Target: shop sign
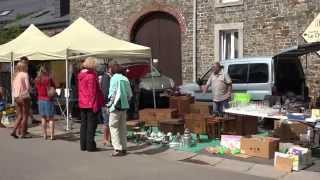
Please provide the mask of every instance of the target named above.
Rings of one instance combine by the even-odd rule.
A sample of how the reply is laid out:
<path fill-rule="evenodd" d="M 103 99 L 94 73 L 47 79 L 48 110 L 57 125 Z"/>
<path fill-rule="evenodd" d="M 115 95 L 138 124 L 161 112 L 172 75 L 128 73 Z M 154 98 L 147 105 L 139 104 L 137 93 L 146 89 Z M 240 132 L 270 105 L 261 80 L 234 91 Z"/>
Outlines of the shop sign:
<path fill-rule="evenodd" d="M 306 42 L 310 43 L 315 42 L 320 42 L 320 12 L 316 18 L 315 18 L 304 32 L 303 35 L 302 35 Z M 320 51 L 318 51 L 317 54 L 320 55 Z"/>

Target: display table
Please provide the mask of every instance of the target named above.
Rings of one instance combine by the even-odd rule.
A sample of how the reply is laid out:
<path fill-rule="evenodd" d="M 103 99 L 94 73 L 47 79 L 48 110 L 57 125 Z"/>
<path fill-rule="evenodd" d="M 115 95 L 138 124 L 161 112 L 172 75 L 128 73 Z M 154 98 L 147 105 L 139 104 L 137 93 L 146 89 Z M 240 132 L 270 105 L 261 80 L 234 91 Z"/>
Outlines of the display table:
<path fill-rule="evenodd" d="M 279 113 L 279 109 L 273 109 L 269 107 L 261 106 L 257 107 L 256 105 L 252 104 L 251 104 L 247 106 L 237 107 L 232 107 L 224 110 L 224 111 L 227 115 L 228 116 L 252 116 L 260 118 L 268 118 L 277 120 L 281 120 L 301 123 L 308 126 L 312 128 L 313 132 L 313 137 L 309 137 L 313 139 L 310 141 L 314 142 L 314 146 L 319 146 L 319 138 L 320 122 L 319 122 L 310 118 L 304 119 L 306 120 L 292 119 L 288 119 L 288 117 Z"/>
<path fill-rule="evenodd" d="M 255 105 L 247 105 L 249 106 L 239 107 L 235 107 L 229 108 L 224 110 L 225 113 L 232 114 L 238 114 L 242 115 L 253 116 L 262 118 L 281 119 L 287 119 L 287 117 L 283 115 L 280 114 L 278 109 L 274 109 L 267 107 L 262 107 L 258 108 L 253 106 Z"/>

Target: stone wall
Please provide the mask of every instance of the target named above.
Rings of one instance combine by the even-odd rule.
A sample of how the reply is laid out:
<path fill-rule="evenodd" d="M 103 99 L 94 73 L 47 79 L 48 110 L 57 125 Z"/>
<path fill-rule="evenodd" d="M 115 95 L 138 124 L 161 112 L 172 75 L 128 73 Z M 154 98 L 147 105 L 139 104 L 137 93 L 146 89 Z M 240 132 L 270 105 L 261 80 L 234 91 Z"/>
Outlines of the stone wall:
<path fill-rule="evenodd" d="M 319 0 L 243 0 L 243 4 L 234 6 L 216 7 L 215 0 L 198 0 L 197 13 L 197 75 L 198 77 L 206 71 L 215 59 L 215 37 L 214 29 L 216 24 L 239 23 L 243 23 L 243 56 L 271 56 L 284 49 L 304 42 L 301 35 L 307 27 L 320 11 L 320 5 Z M 182 32 L 182 75 L 184 82 L 192 81 L 192 40 L 193 26 L 192 22 L 193 8 L 193 0 L 184 0 L 182 1 L 174 0 L 80 0 L 70 0 L 70 13 L 73 21 L 80 16 L 84 18 L 101 30 L 111 35 L 122 39 L 129 40 L 131 27 L 134 22 L 141 14 L 154 10 L 161 10 L 165 9 L 179 15 L 178 16 Z M 305 71 L 307 75 L 308 84 L 311 88 L 311 93 L 315 95 L 315 91 L 319 91 L 320 74 L 317 70 L 320 65 L 320 57 L 312 55 L 308 57 L 309 62 L 308 67 Z"/>

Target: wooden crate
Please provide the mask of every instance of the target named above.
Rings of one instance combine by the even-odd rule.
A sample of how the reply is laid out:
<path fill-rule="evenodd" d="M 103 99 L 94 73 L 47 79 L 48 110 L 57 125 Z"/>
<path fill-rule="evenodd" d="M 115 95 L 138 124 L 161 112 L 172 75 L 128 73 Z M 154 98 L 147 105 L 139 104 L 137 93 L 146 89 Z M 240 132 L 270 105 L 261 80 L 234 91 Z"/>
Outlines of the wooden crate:
<path fill-rule="evenodd" d="M 169 100 L 169 104 L 170 108 L 177 109 L 179 115 L 183 115 L 189 113 L 190 113 L 190 105 L 192 101 L 193 101 L 191 96 L 171 96 Z"/>
<path fill-rule="evenodd" d="M 258 120 L 257 117 L 252 116 L 240 115 L 233 115 L 221 120 L 222 122 L 222 124 L 223 134 L 238 135 L 252 135 L 257 133 Z"/>
<path fill-rule="evenodd" d="M 190 113 L 198 113 L 208 115 L 210 114 L 210 110 L 209 103 L 205 102 L 198 102 L 196 101 L 195 103 L 190 105 Z"/>
<path fill-rule="evenodd" d="M 198 134 L 202 134 L 207 133 L 207 127 L 206 129 L 207 123 L 207 118 L 206 120 L 207 115 L 196 113 L 189 113 L 191 114 L 186 114 L 184 118 L 185 118 L 185 124 L 186 128 L 190 129 L 191 132 Z"/>
<path fill-rule="evenodd" d="M 305 134 L 307 133 L 308 125 L 298 122 L 294 122 L 290 121 L 287 123 L 282 123 L 278 120 L 274 121 L 274 131 L 273 136 L 276 137 L 281 138 L 279 139 L 283 142 L 294 142 L 300 139 L 300 134 Z"/>
<path fill-rule="evenodd" d="M 139 111 L 139 119 L 142 121 L 144 121 L 146 126 L 158 126 L 159 124 L 159 122 L 168 120 L 177 117 L 177 110 L 175 109 L 144 109 Z"/>
<path fill-rule="evenodd" d="M 181 134 L 185 133 L 184 132 L 184 121 L 181 119 L 171 119 L 169 120 L 160 122 L 159 125 L 160 123 L 160 130 L 165 133 L 171 132 L 172 133 L 175 135 L 176 134 L 179 132 Z"/>

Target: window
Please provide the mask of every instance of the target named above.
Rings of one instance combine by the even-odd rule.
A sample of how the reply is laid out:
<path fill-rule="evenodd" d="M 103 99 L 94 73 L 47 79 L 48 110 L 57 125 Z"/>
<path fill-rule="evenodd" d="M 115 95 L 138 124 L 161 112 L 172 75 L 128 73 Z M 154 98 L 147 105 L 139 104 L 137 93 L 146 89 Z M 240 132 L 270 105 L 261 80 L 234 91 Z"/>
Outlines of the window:
<path fill-rule="evenodd" d="M 239 34 L 237 30 L 229 30 L 225 31 L 220 31 L 220 43 L 219 41 L 220 47 L 220 60 L 232 59 L 240 57 L 239 56 L 239 39 Z"/>
<path fill-rule="evenodd" d="M 215 24 L 215 45 L 214 43 L 215 49 L 215 60 L 218 61 L 222 61 L 228 59 L 241 58 L 243 55 L 243 23 L 232 23 L 228 24 Z"/>
<path fill-rule="evenodd" d="M 249 67 L 249 78 L 248 83 L 267 83 L 269 78 L 268 68 L 268 64 L 260 63 L 256 63 L 258 64 L 250 64 Z"/>
<path fill-rule="evenodd" d="M 232 79 L 232 83 L 243 84 L 243 83 L 247 83 L 248 73 L 248 64 L 233 64 L 235 65 L 230 65 L 228 68 L 228 73 L 231 79 Z"/>
<path fill-rule="evenodd" d="M 230 6 L 243 5 L 243 0 L 215 0 L 215 7 L 223 7 Z"/>

